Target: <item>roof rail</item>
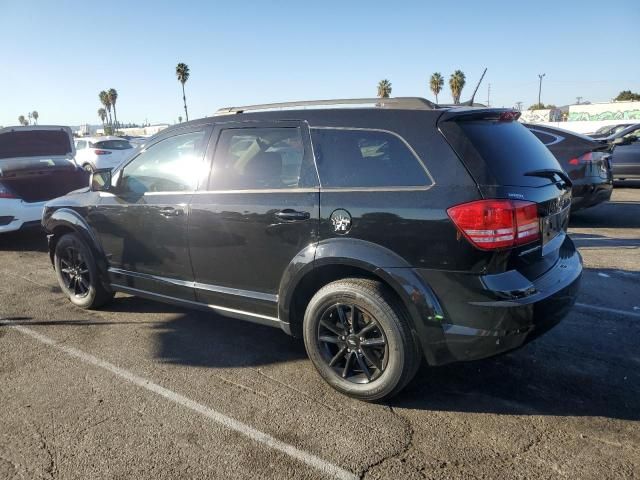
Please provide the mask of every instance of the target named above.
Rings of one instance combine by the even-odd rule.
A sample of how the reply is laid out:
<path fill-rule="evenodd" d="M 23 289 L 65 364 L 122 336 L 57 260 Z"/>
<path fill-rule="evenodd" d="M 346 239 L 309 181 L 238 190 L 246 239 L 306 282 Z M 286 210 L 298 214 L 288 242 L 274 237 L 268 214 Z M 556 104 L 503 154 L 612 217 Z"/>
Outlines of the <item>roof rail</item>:
<path fill-rule="evenodd" d="M 424 110 L 430 110 L 439 107 L 431 101 L 418 97 L 396 97 L 394 98 L 366 98 L 344 99 L 318 100 L 306 101 L 288 102 L 221 108 L 216 111 L 215 115 L 237 114 L 249 111 L 270 110 L 283 109 L 301 107 L 347 105 L 371 105 L 376 108 L 397 109 Z"/>

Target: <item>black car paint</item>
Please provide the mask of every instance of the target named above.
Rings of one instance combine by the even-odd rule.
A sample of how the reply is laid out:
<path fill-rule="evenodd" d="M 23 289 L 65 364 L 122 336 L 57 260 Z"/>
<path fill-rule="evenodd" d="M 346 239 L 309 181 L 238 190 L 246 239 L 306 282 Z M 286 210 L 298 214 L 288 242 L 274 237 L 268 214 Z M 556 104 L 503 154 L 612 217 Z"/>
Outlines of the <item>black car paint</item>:
<path fill-rule="evenodd" d="M 527 245 L 508 251 L 480 251 L 462 237 L 446 214 L 447 207 L 486 197 L 523 198 L 538 202 L 542 212 L 569 188 L 560 181 L 540 188 L 504 187 L 486 183 L 480 187 L 439 130 L 439 119 L 447 110 L 424 111 L 364 109 L 267 112 L 223 116 L 193 121 L 180 128 L 214 130 L 204 156 L 211 163 L 219 129 L 230 122 L 271 123 L 286 120 L 305 127 L 305 155 L 313 155 L 307 129 L 317 127 L 380 129 L 398 134 L 415 150 L 428 169 L 435 183 L 420 189 L 323 189 L 319 184 L 295 191 L 210 192 L 204 178 L 195 192 L 169 199 L 162 195 L 144 196 L 129 204 L 141 213 L 124 214 L 126 199 L 114 194 L 86 190 L 47 203 L 43 224 L 50 234 L 50 249 L 64 232 L 80 231 L 98 260 L 102 281 L 117 290 L 281 327 L 288 333 L 297 334 L 302 317 L 296 306 L 304 285 L 333 268 L 347 268 L 385 281 L 403 301 L 427 361 L 433 365 L 464 359 L 481 358 L 522 345 L 541 332 L 543 317 L 559 302 L 563 307 L 546 320 L 554 325 L 573 302 L 581 274 L 581 258 L 564 232 L 547 246 Z M 354 220 L 347 236 L 334 232 L 329 217 L 336 208 L 346 208 Z M 288 208 L 308 211 L 311 217 L 298 223 L 279 219 L 274 213 Z M 183 208 L 185 214 L 167 219 L 153 212 L 168 206 Z M 152 138 L 147 147 L 178 132 L 172 127 Z M 113 247 L 106 238 L 117 230 L 121 246 Z"/>
<path fill-rule="evenodd" d="M 551 151 L 570 178 L 572 183 L 572 212 L 585 208 L 592 207 L 610 199 L 613 188 L 613 178 L 610 165 L 610 155 L 609 148 L 601 143 L 586 136 L 578 134 L 562 129 L 547 126 L 532 124 L 526 124 L 527 128 L 535 134 L 547 147 Z M 581 162 L 577 165 L 572 165 L 570 161 L 590 152 L 592 153 L 593 161 L 586 163 Z"/>

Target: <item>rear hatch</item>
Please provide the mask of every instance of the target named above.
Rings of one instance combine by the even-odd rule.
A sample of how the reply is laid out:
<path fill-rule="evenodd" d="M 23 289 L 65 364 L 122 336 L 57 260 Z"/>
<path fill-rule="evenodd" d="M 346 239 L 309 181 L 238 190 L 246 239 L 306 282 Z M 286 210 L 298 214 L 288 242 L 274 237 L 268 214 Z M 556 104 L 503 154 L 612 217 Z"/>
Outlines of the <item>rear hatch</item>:
<path fill-rule="evenodd" d="M 499 199 L 498 206 L 510 203 L 514 209 L 514 225 L 522 224 L 522 230 L 517 227 L 511 245 L 508 237 L 495 243 L 475 244 L 480 248 L 488 249 L 493 248 L 507 258 L 502 264 L 509 269 L 516 269 L 531 280 L 540 276 L 555 264 L 566 235 L 571 201 L 571 181 L 551 152 L 525 127 L 516 121 L 520 113 L 502 109 L 473 109 L 458 108 L 445 111 L 438 121 L 440 130 L 476 182 L 483 199 Z M 474 214 L 483 214 L 481 210 L 467 212 L 467 216 Z M 481 242 L 487 242 L 486 238 L 466 236 L 470 239 L 476 238 Z M 485 233 L 485 229 L 472 232 Z M 496 211 L 490 211 L 488 215 L 494 215 Z M 498 229 L 496 235 L 503 230 Z"/>
<path fill-rule="evenodd" d="M 78 167 L 74 160 L 75 150 L 72 133 L 69 127 L 55 126 L 29 126 L 27 127 L 11 127 L 0 130 L 0 186 L 4 198 L 17 198 L 29 203 L 49 200 L 63 195 L 88 185 L 88 174 Z"/>

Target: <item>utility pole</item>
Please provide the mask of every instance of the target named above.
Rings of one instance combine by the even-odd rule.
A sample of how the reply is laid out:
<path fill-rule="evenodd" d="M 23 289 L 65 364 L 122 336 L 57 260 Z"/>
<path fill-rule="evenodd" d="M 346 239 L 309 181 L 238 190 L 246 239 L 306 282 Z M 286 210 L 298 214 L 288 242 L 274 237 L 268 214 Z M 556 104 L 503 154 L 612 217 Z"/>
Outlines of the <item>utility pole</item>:
<path fill-rule="evenodd" d="M 492 84 L 488 83 L 487 101 L 487 107 L 491 106 L 490 105 L 490 93 L 491 85 Z"/>
<path fill-rule="evenodd" d="M 523 103 L 522 101 L 518 101 L 517 103 L 516 101 L 516 107 L 518 111 L 522 111 L 522 107 Z"/>
<path fill-rule="evenodd" d="M 538 74 L 539 80 L 539 88 L 538 105 L 542 104 L 541 103 L 541 91 L 542 79 L 547 75 L 544 73 L 542 74 Z"/>

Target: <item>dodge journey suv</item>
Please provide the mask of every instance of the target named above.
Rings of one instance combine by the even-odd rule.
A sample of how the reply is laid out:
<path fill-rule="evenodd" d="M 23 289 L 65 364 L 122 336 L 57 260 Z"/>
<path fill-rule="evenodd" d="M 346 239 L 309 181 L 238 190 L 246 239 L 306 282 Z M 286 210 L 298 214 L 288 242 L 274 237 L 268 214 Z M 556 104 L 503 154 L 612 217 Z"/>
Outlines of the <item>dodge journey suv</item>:
<path fill-rule="evenodd" d="M 51 256 L 61 288 L 76 306 L 95 309 L 110 301 L 117 291 L 278 327 L 293 336 L 303 338 L 309 358 L 323 378 L 336 390 L 363 400 L 379 400 L 396 394 L 411 380 L 423 360 L 430 365 L 484 358 L 520 347 L 558 323 L 574 303 L 582 270 L 581 259 L 566 231 L 571 200 L 571 182 L 547 148 L 517 120 L 517 111 L 485 108 L 441 108 L 421 98 L 317 101 L 220 109 L 214 116 L 165 129 L 117 169 L 94 171 L 90 187 L 47 203 L 42 222 L 48 232 Z"/>

